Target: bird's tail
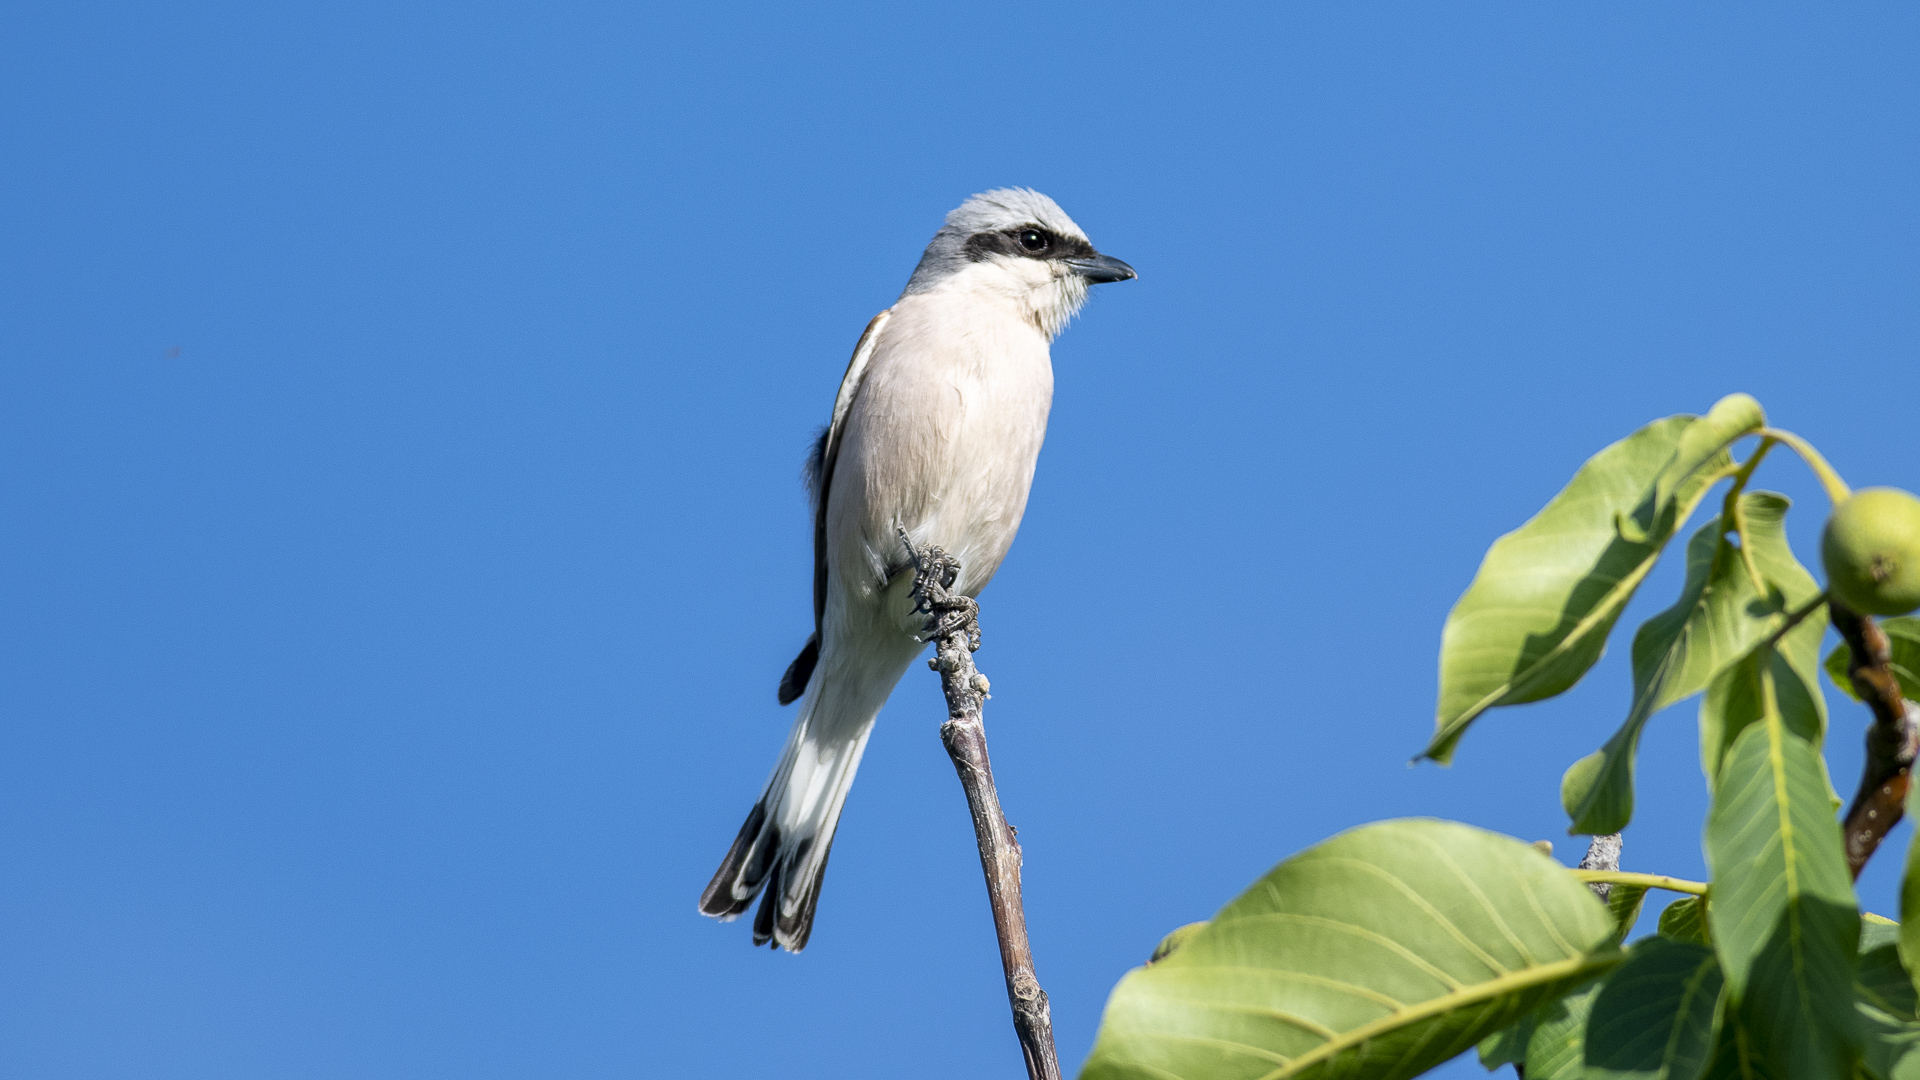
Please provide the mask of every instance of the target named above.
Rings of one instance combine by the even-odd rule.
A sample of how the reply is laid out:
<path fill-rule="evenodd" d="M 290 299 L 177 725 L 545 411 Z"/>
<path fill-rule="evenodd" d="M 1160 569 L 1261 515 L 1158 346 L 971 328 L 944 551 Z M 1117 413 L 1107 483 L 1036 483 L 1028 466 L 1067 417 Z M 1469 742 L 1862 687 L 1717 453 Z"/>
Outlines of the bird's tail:
<path fill-rule="evenodd" d="M 797 954 L 807 943 L 835 829 L 878 711 L 879 702 L 861 710 L 849 723 L 846 714 L 823 716 L 823 693 L 808 694 L 764 793 L 749 814 L 734 843 L 700 899 L 700 912 L 727 922 L 740 916 L 764 889 L 766 894 L 754 919 L 753 940 L 756 946 L 770 941 Z"/>

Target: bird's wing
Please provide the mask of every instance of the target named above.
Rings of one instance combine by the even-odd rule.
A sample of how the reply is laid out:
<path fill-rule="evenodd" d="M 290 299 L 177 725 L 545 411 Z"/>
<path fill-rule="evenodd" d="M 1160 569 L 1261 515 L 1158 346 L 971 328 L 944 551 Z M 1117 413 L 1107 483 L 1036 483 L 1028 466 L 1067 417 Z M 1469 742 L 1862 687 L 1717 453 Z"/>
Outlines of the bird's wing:
<path fill-rule="evenodd" d="M 890 308 L 875 316 L 868 324 L 856 346 L 837 394 L 830 422 L 822 443 L 818 467 L 815 506 L 815 563 L 814 602 L 817 634 L 824 616 L 827 582 L 826 523 L 831 483 L 848 416 L 857 396 L 881 333 L 891 316 Z"/>
<path fill-rule="evenodd" d="M 824 508 L 826 492 L 838 451 L 846 420 L 864 377 L 870 359 L 881 331 L 891 316 L 890 308 L 873 317 L 857 344 L 837 394 L 834 407 L 823 445 L 819 476 L 819 505 Z"/>
<path fill-rule="evenodd" d="M 889 308 L 872 319 L 859 339 L 838 392 L 829 424 L 821 433 L 811 453 L 806 472 L 814 503 L 814 592 L 815 632 L 782 678 L 777 696 L 782 705 L 798 698 L 804 689 L 818 660 L 826 600 L 828 575 L 827 568 L 826 521 L 831 483 L 847 417 L 857 396 L 880 333 L 892 314 Z"/>

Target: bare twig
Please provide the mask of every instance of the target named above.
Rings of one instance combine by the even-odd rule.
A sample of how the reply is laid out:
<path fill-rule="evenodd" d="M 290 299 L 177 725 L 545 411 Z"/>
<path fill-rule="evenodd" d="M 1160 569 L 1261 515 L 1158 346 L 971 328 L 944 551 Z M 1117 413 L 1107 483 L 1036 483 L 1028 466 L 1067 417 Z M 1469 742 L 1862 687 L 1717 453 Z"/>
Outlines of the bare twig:
<path fill-rule="evenodd" d="M 1897 678 L 1890 668 L 1890 641 L 1870 616 L 1859 615 L 1836 602 L 1830 605 L 1832 623 L 1850 646 L 1849 677 L 1856 692 L 1875 714 L 1866 736 L 1866 759 L 1859 788 L 1844 821 L 1844 834 L 1849 867 L 1856 878 L 1888 832 L 1901 820 L 1910 783 L 1909 772 L 1920 749 L 1920 708 L 1904 700 Z"/>
<path fill-rule="evenodd" d="M 950 714 L 940 733 L 966 794 L 973 821 L 996 930 L 1016 1033 L 1022 1048 L 1030 1080 L 1061 1080 L 1047 997 L 1035 974 L 1022 903 L 1020 871 L 1022 856 L 1018 841 L 1000 806 L 990 766 L 981 713 L 990 683 L 973 665 L 971 653 L 980 646 L 976 603 L 969 597 L 949 592 L 958 575 L 959 564 L 937 547 L 916 549 L 903 531 L 899 535 L 915 563 L 914 595 L 931 618 L 925 639 L 934 642 L 937 654 L 928 664 L 941 675 Z"/>
<path fill-rule="evenodd" d="M 1589 850 L 1578 865 L 1577 869 L 1585 871 L 1619 871 L 1624 843 L 1620 833 L 1594 836 L 1590 843 Z M 1609 898 L 1612 884 L 1602 881 L 1588 882 L 1590 889 L 1605 903 Z"/>

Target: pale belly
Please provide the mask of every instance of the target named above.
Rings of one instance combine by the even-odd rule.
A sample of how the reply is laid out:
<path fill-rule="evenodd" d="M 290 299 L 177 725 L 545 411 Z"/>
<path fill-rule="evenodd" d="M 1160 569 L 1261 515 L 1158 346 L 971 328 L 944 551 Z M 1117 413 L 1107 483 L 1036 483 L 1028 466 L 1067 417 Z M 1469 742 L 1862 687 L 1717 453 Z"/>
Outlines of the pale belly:
<path fill-rule="evenodd" d="M 961 563 L 958 590 L 973 596 L 987 583 L 1008 551 L 1023 515 L 1044 434 L 1053 383 L 1045 339 L 1014 330 L 999 338 L 974 332 L 955 349 L 912 351 L 910 364 L 898 353 L 877 359 L 849 416 L 829 498 L 828 554 L 833 587 L 846 602 L 878 604 L 886 581 L 907 563 L 896 532 L 903 527 L 917 545 L 938 545 Z"/>

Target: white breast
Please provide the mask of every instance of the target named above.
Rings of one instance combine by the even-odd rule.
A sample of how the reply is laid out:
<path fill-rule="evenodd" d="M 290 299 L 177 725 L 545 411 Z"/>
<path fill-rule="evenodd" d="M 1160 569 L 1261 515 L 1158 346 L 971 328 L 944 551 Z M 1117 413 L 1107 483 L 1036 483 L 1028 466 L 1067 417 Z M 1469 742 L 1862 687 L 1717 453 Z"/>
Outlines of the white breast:
<path fill-rule="evenodd" d="M 849 414 L 836 463 L 828 510 L 828 560 L 837 585 L 850 598 L 871 597 L 903 558 L 894 530 L 903 526 L 918 544 L 938 544 L 962 564 L 959 588 L 971 596 L 983 588 L 1005 556 L 1024 512 L 1051 402 L 1052 376 L 1047 339 L 1039 327 L 1001 294 L 966 288 L 963 280 L 953 288 L 905 297 L 893 308 Z"/>

